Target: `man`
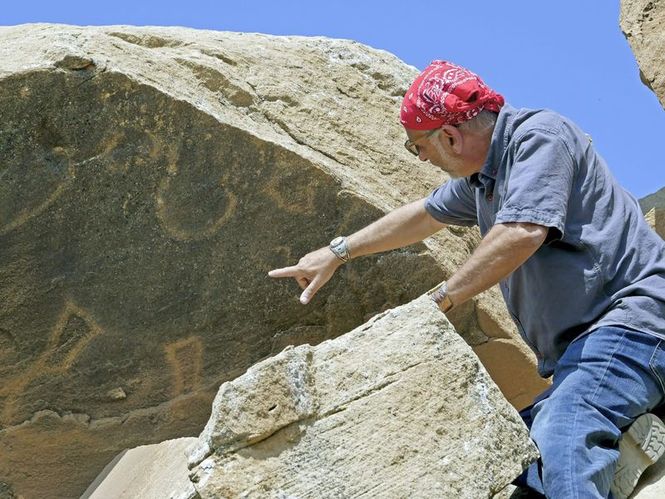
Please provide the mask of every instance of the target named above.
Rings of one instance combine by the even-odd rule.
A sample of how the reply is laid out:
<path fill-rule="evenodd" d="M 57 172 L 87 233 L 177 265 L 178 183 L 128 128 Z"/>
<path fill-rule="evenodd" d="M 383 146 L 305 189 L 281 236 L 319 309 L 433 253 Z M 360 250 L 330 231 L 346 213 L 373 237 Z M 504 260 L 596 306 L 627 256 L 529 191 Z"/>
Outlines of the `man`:
<path fill-rule="evenodd" d="M 665 426 L 652 415 L 641 416 L 665 402 L 665 243 L 646 225 L 636 201 L 618 185 L 582 130 L 562 116 L 547 110 L 514 109 L 469 70 L 444 61 L 435 61 L 419 75 L 405 95 L 400 116 L 408 138 L 405 147 L 416 156 L 448 172 L 453 178 L 427 197 L 400 208 L 347 238 L 337 237 L 329 246 L 305 255 L 295 266 L 270 271 L 271 277 L 294 277 L 303 290 L 300 301 L 305 305 L 343 263 L 352 258 L 413 244 L 450 224 L 479 225 L 483 240 L 468 261 L 432 296 L 444 313 L 497 283 L 521 335 L 537 356 L 539 374 L 553 377 L 553 385 L 522 414 L 541 453 L 541 460 L 526 470 L 519 483 L 551 498 L 604 497 L 627 497 L 646 465 L 656 461 L 665 450 Z M 637 454 L 621 463 L 615 479 L 622 430 L 638 419 L 622 445 Z"/>

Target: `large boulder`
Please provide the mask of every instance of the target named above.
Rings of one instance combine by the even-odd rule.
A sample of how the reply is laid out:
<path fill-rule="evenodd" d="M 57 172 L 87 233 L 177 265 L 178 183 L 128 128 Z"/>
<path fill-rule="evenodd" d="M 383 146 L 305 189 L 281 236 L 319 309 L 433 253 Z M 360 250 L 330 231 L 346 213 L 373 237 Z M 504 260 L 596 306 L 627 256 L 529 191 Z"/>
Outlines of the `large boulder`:
<path fill-rule="evenodd" d="M 244 376 L 222 385 L 213 404 L 213 414 L 190 457 L 196 490 L 201 498 L 238 497 L 382 497 L 401 498 L 414 497 L 469 498 L 490 497 L 508 485 L 538 454 L 517 411 L 508 404 L 470 348 L 465 344 L 429 297 L 425 296 L 379 316 L 340 338 L 312 347 L 304 345 L 284 352 L 251 368 Z"/>
<path fill-rule="evenodd" d="M 267 270 L 289 264 L 339 234 L 348 234 L 403 203 L 423 196 L 447 178 L 442 172 L 411 157 L 402 146 L 404 135 L 397 119 L 400 98 L 417 71 L 387 53 L 348 41 L 205 31 L 180 28 L 78 27 L 59 25 L 0 27 L 0 239 L 0 481 L 4 490 L 28 497 L 77 497 L 97 473 L 122 449 L 198 433 L 209 418 L 210 404 L 219 385 L 286 346 L 320 342 L 347 332 L 378 312 L 413 299 L 447 277 L 468 257 L 480 238 L 476 230 L 453 228 L 403 250 L 357 261 L 344 267 L 307 308 L 299 304 L 293 282 L 269 280 Z M 471 302 L 451 316 L 459 332 L 494 367 L 498 354 L 512 363 L 497 367 L 504 391 L 518 407 L 545 385 L 536 377 L 530 352 L 521 344 L 494 289 L 486 294 L 493 309 Z"/>
<path fill-rule="evenodd" d="M 656 93 L 662 106 L 665 107 L 665 32 L 663 28 L 665 24 L 665 0 L 621 0 L 621 15 L 620 22 L 621 28 L 629 43 L 640 67 L 640 77 L 643 83 Z"/>

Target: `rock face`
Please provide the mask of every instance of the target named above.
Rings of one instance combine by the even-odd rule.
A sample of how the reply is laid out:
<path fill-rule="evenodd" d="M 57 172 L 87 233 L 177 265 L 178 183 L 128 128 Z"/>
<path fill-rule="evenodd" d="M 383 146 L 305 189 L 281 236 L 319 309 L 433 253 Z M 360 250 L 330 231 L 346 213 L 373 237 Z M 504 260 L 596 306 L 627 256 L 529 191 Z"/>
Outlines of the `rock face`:
<path fill-rule="evenodd" d="M 237 379 L 224 383 L 216 396 L 210 421 L 190 451 L 191 479 L 200 498 L 263 497 L 444 497 L 467 498 L 491 497 L 512 481 L 538 454 L 517 412 L 507 403 L 474 354 L 428 297 L 424 296 L 404 306 L 382 313 L 348 334 L 315 346 L 289 347 L 277 355 L 255 365 Z M 181 445 L 166 458 L 147 459 L 146 473 L 130 475 L 134 483 L 121 485 L 141 498 L 158 497 L 154 493 L 161 482 L 155 460 L 178 461 Z M 178 484 L 179 497 L 194 496 L 183 482 L 185 471 L 178 470 L 172 481 Z M 91 497 L 104 497 L 100 489 L 106 484 L 108 492 L 114 486 L 111 474 L 123 475 L 117 466 Z"/>
<path fill-rule="evenodd" d="M 351 330 L 379 311 L 411 300 L 450 275 L 478 243 L 477 231 L 453 228 L 404 250 L 356 261 L 342 269 L 309 307 L 300 306 L 293 282 L 269 280 L 267 270 L 288 264 L 337 235 L 350 233 L 405 202 L 422 197 L 446 178 L 439 170 L 416 162 L 402 147 L 403 133 L 397 119 L 399 100 L 417 71 L 388 54 L 348 41 L 224 33 L 175 28 L 79 27 L 56 25 L 0 27 L 0 177 L 0 461 L 0 481 L 8 492 L 31 497 L 77 497 L 119 450 L 198 433 L 208 419 L 211 402 L 220 383 L 238 376 L 254 363 L 292 344 L 317 343 Z M 530 352 L 521 344 L 494 289 L 451 317 L 460 334 L 480 352 L 514 405 L 523 406 L 546 384 L 536 376 Z M 510 365 L 497 365 L 496 354 L 512 359 Z"/>
<path fill-rule="evenodd" d="M 83 498 L 176 498 L 180 499 L 234 497 L 460 497 L 509 497 L 511 488 L 506 486 L 538 454 L 517 412 L 507 403 L 474 354 L 426 295 L 401 307 L 381 313 L 349 333 L 316 346 L 287 347 L 284 351 L 251 367 L 245 374 L 222 385 L 214 401 L 212 415 L 199 439 L 185 438 L 130 450 L 118 456 L 86 491 Z M 192 472 L 188 473 L 183 451 L 187 445 Z"/>
<path fill-rule="evenodd" d="M 645 217 L 650 226 L 665 240 L 665 209 L 653 207 L 645 216 Z"/>
<path fill-rule="evenodd" d="M 214 401 L 212 416 L 190 457 L 196 490 L 202 498 L 233 497 L 295 497 L 304 498 L 333 497 L 489 497 L 510 483 L 538 454 L 516 410 L 507 403 L 469 347 L 459 337 L 440 311 L 426 295 L 415 301 L 385 313 L 340 338 L 312 347 L 305 345 L 290 349 L 249 369 L 242 377 L 222 385 Z"/>
<path fill-rule="evenodd" d="M 665 24 L 665 0 L 621 0 L 621 29 L 629 42 L 640 68 L 640 75 L 642 82 L 655 92 L 659 99 L 662 106 L 665 107 L 665 33 L 662 28 Z"/>

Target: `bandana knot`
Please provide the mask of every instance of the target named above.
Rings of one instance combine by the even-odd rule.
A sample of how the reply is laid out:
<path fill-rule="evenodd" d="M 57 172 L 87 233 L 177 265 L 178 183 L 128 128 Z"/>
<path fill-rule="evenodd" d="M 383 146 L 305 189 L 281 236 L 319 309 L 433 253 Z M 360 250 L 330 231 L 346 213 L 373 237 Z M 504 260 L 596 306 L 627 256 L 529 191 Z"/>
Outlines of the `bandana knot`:
<path fill-rule="evenodd" d="M 427 130 L 437 128 L 445 124 L 457 125 L 473 118 L 485 109 L 495 112 L 499 111 L 504 104 L 504 98 L 490 88 L 474 73 L 462 67 L 446 61 L 435 60 L 418 76 L 405 94 L 401 107 L 400 120 L 405 128 L 420 130 Z"/>

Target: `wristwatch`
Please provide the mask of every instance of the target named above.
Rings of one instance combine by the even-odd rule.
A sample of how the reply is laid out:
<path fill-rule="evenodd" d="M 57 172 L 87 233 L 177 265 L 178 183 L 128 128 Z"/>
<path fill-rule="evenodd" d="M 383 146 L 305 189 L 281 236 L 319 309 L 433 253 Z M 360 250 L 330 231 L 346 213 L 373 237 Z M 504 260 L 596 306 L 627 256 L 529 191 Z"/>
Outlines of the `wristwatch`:
<path fill-rule="evenodd" d="M 447 287 L 447 283 L 443 283 L 440 287 L 436 288 L 432 291 L 430 295 L 431 299 L 435 302 L 444 313 L 446 313 L 452 309 L 454 305 L 448 294 Z"/>
<path fill-rule="evenodd" d="M 348 246 L 347 238 L 343 236 L 340 236 L 335 238 L 330 242 L 329 247 L 332 252 L 337 257 L 344 262 L 347 262 L 350 258 Z"/>

